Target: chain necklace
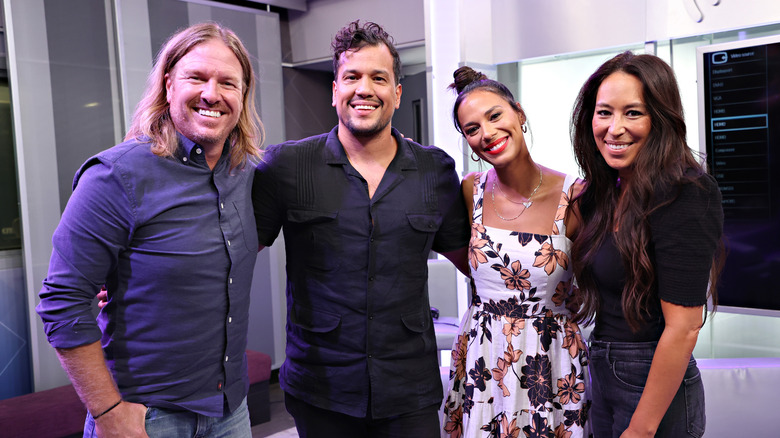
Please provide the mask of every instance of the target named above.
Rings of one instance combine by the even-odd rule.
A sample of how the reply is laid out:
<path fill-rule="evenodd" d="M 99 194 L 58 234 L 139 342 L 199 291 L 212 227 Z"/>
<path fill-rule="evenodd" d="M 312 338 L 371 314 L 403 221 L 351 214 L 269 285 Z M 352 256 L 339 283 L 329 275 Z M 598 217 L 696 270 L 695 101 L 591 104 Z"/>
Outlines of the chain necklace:
<path fill-rule="evenodd" d="M 520 217 L 533 203 L 531 199 L 537 192 L 541 186 L 543 181 L 543 173 L 541 167 L 537 164 L 540 176 L 539 182 L 532 192 L 528 197 L 526 201 L 515 201 L 509 198 L 501 189 L 499 184 L 498 189 L 505 198 L 512 203 L 517 204 L 521 204 L 525 207 L 517 215 L 511 218 L 505 218 L 498 212 L 495 201 L 496 183 L 497 175 L 492 183 L 493 189 L 491 193 L 491 198 L 495 214 L 501 219 L 505 221 L 512 221 Z"/>

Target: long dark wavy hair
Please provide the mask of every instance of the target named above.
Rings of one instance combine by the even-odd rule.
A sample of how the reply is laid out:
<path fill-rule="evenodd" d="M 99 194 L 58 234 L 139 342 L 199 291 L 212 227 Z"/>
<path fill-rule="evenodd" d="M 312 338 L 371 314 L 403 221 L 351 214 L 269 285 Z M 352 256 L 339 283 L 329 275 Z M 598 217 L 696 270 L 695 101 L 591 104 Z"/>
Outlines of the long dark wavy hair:
<path fill-rule="evenodd" d="M 677 187 L 685 183 L 695 183 L 704 171 L 686 142 L 686 128 L 678 85 L 671 67 L 658 57 L 651 55 L 636 55 L 627 51 L 607 61 L 585 82 L 575 102 L 570 130 L 576 160 L 584 173 L 586 187 L 573 202 L 568 214 L 580 214 L 580 223 L 571 251 L 573 267 L 583 299 L 583 306 L 574 317 L 575 322 L 592 323 L 599 305 L 599 296 L 591 268 L 596 254 L 607 234 L 617 229 L 614 236 L 626 270 L 626 280 L 622 296 L 622 312 L 632 330 L 638 330 L 648 312 L 650 300 L 657 296 L 654 267 L 647 249 L 652 238 L 647 217 L 655 210 L 670 201 L 660 203 L 653 199 L 659 189 Z M 618 183 L 618 171 L 608 165 L 598 150 L 592 127 L 598 89 L 606 78 L 617 71 L 633 75 L 642 83 L 644 103 L 651 120 L 651 129 L 644 146 L 638 151 L 633 163 L 634 170 L 629 182 Z M 722 263 L 722 246 L 714 255 L 710 278 L 710 289 L 713 305 L 717 304 L 716 284 Z M 621 191 L 627 192 L 621 197 Z"/>

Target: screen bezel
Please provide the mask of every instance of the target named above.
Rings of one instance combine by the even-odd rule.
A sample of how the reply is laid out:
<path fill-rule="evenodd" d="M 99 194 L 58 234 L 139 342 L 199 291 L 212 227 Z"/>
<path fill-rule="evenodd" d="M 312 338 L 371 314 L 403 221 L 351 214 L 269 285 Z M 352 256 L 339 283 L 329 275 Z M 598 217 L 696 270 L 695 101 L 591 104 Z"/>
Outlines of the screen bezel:
<path fill-rule="evenodd" d="M 706 56 L 712 53 L 720 51 L 747 48 L 780 43 L 780 34 L 770 36 L 746 39 L 712 44 L 696 47 L 697 78 L 698 108 L 699 150 L 701 157 L 706 157 L 707 151 L 707 144 L 706 113 L 705 115 L 706 102 L 704 61 Z M 780 310 L 760 308 L 719 305 L 717 308 L 717 312 L 751 315 L 776 317 L 780 318 Z M 708 160 L 704 158 L 702 164 L 703 166 L 708 167 Z"/>

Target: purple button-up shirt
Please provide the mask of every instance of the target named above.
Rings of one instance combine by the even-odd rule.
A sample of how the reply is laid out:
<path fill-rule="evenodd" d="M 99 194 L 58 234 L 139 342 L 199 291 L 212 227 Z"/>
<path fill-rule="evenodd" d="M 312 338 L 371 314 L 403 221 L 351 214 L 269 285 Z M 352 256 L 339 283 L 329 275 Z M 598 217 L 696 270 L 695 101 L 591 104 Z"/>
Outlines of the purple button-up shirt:
<path fill-rule="evenodd" d="M 209 169 L 201 147 L 180 135 L 180 146 L 175 157 L 162 158 L 153 154 L 148 143 L 127 141 L 90 158 L 79 170 L 74 179 L 74 190 L 53 237 L 53 252 L 37 308 L 50 343 L 60 349 L 90 344 L 102 338 L 103 351 L 124 399 L 149 406 L 188 410 L 216 417 L 234 410 L 247 394 L 248 382 L 245 356 L 250 286 L 258 246 L 250 197 L 254 165 L 231 169 L 227 148 L 213 170 Z M 110 300 L 96 321 L 90 308 L 97 292 L 105 283 Z"/>

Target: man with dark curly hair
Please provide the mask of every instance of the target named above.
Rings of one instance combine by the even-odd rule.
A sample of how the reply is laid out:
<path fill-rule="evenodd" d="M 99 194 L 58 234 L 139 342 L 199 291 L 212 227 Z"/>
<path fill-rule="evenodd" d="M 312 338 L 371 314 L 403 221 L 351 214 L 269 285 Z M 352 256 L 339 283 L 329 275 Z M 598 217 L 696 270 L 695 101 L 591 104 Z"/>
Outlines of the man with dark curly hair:
<path fill-rule="evenodd" d="M 399 107 L 402 88 L 400 84 L 401 62 L 391 37 L 378 24 L 353 22 L 339 31 L 332 44 L 334 68 L 333 103 L 340 123 L 328 133 L 269 147 L 255 176 L 253 198 L 260 246 L 270 246 L 283 228 L 287 262 L 287 356 L 280 372 L 280 383 L 286 395 L 286 404 L 301 437 L 439 437 L 438 407 L 443 399 L 435 338 L 427 291 L 427 259 L 431 250 L 441 253 L 465 271 L 469 227 L 454 161 L 444 151 L 408 140 L 390 126 L 393 113 Z"/>

